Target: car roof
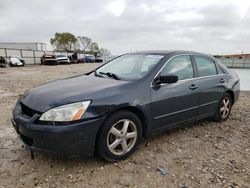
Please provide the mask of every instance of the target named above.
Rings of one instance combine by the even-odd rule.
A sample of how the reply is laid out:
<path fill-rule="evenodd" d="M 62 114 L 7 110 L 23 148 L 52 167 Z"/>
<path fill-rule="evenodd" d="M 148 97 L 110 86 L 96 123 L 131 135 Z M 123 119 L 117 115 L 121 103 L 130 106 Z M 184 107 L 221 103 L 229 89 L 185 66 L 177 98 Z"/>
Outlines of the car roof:
<path fill-rule="evenodd" d="M 189 54 L 204 55 L 209 56 L 209 55 L 198 52 L 193 51 L 177 50 L 150 50 L 148 51 L 142 51 L 131 53 L 134 54 L 147 54 L 162 55 L 166 56 L 167 55 L 172 55 L 185 54 Z"/>

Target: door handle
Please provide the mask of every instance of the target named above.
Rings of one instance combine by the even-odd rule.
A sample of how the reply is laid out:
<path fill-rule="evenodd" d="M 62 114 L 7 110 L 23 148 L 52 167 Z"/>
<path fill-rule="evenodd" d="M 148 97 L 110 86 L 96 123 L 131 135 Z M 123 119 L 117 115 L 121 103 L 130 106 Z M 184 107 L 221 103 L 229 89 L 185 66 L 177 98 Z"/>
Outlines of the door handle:
<path fill-rule="evenodd" d="M 223 83 L 227 81 L 223 78 L 222 78 L 218 81 L 221 83 Z"/>
<path fill-rule="evenodd" d="M 194 84 L 193 84 L 189 86 L 189 89 L 194 90 L 198 88 L 198 86 Z"/>

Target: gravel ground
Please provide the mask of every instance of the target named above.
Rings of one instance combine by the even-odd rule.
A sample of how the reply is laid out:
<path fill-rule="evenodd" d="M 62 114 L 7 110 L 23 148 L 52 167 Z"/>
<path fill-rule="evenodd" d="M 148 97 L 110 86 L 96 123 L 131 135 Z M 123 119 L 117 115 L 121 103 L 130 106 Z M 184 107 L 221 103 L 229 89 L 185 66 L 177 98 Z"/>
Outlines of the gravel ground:
<path fill-rule="evenodd" d="M 16 68 L 0 69 L 0 187 L 97 187 L 199 187 L 250 187 L 250 92 L 241 92 L 239 100 L 233 107 L 232 113 L 228 121 L 221 123 L 217 123 L 207 120 L 196 123 L 184 129 L 175 130 L 158 135 L 147 140 L 142 141 L 140 148 L 127 160 L 117 163 L 108 163 L 104 161 L 97 156 L 90 158 L 62 158 L 39 153 L 35 152 L 35 159 L 31 160 L 29 152 L 19 139 L 11 125 L 11 111 L 18 97 L 27 90 L 33 87 L 49 81 L 78 74 L 84 73 L 101 64 L 80 64 L 78 65 L 44 66 L 39 66 Z M 162 175 L 157 168 L 164 168 L 166 171 L 166 175 Z"/>

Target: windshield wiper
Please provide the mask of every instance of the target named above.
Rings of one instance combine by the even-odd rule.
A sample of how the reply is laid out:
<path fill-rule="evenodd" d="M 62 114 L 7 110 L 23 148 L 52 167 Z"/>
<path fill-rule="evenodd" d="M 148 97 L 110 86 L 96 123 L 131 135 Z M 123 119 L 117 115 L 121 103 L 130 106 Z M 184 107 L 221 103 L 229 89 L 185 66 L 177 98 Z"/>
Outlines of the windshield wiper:
<path fill-rule="evenodd" d="M 94 74 L 96 77 L 100 77 L 103 78 L 102 74 L 101 76 L 95 69 Z"/>
<path fill-rule="evenodd" d="M 106 72 L 97 72 L 100 74 L 107 75 L 109 77 L 113 78 L 117 80 L 120 80 L 120 77 L 117 75 L 113 73 L 108 72 L 104 73 Z"/>

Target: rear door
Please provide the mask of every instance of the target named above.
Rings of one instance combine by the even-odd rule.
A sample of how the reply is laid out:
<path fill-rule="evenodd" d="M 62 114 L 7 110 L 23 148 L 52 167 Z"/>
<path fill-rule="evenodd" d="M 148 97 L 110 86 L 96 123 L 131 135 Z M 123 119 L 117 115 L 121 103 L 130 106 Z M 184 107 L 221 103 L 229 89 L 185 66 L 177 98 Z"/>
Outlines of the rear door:
<path fill-rule="evenodd" d="M 224 74 L 217 68 L 215 63 L 211 58 L 204 56 L 192 55 L 193 59 L 195 63 L 195 67 L 200 85 L 200 99 L 199 116 L 200 118 L 209 116 L 213 115 L 216 111 L 216 109 L 221 98 L 225 90 L 224 83 L 225 85 L 226 79 L 226 75 Z"/>
<path fill-rule="evenodd" d="M 194 73 L 193 64 L 189 55 L 180 55 L 171 59 L 163 68 L 159 74 L 165 75 L 168 74 L 174 74 L 178 76 L 179 80 L 177 83 L 165 84 L 155 85 L 151 86 L 151 104 L 152 110 L 153 124 L 152 131 L 158 131 L 165 128 L 174 126 L 179 123 L 194 119 L 198 116 L 199 98 L 199 85 L 198 81 L 194 77 Z"/>

